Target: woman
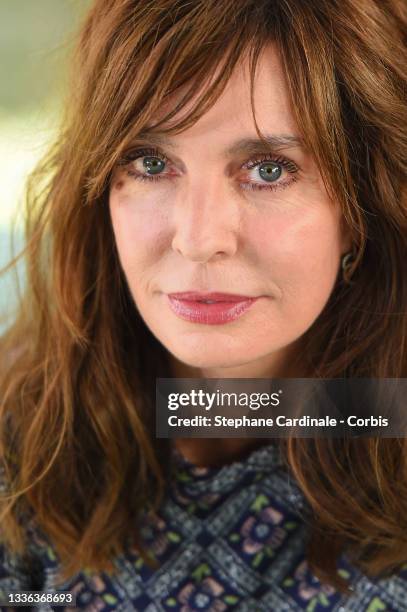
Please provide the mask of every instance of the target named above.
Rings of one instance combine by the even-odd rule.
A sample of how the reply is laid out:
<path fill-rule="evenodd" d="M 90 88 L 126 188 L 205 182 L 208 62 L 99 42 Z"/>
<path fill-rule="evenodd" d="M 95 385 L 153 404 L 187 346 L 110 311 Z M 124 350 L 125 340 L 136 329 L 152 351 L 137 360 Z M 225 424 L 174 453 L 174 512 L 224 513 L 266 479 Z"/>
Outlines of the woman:
<path fill-rule="evenodd" d="M 173 445 L 154 436 L 154 394 L 156 377 L 289 378 L 405 377 L 407 373 L 407 211 L 405 183 L 406 157 L 406 11 L 402 1 L 350 0 L 335 2 L 289 0 L 177 1 L 95 0 L 83 25 L 73 69 L 71 95 L 56 144 L 31 179 L 27 203 L 27 285 L 16 322 L 2 338 L 1 421 L 4 494 L 2 501 L 2 589 L 67 590 L 77 594 L 77 607 L 93 610 L 407 610 L 407 466 L 405 439 L 289 439 L 284 441 L 183 439 Z"/>

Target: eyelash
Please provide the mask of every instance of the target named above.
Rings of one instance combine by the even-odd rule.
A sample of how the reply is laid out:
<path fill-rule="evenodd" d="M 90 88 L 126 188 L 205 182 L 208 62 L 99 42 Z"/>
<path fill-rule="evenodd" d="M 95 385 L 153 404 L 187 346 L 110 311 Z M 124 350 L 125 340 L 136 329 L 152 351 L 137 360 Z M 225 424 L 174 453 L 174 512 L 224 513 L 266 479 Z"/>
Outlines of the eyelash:
<path fill-rule="evenodd" d="M 275 191 L 278 189 L 283 189 L 289 186 L 298 180 L 299 167 L 292 161 L 284 157 L 271 154 L 265 154 L 258 157 L 249 159 L 240 167 L 244 169 L 251 170 L 266 162 L 272 162 L 282 166 L 286 171 L 292 175 L 289 179 L 269 184 L 265 183 L 264 184 L 249 182 L 240 183 L 240 186 L 244 189 L 260 191 L 264 190 Z M 122 166 L 127 166 L 133 161 L 146 156 L 156 157 L 166 163 L 171 161 L 157 149 L 151 148 L 145 149 L 139 149 L 133 152 L 128 153 L 118 164 Z M 136 180 L 157 182 L 166 179 L 171 179 L 175 177 L 158 175 L 156 176 L 143 174 L 128 169 L 127 174 Z"/>

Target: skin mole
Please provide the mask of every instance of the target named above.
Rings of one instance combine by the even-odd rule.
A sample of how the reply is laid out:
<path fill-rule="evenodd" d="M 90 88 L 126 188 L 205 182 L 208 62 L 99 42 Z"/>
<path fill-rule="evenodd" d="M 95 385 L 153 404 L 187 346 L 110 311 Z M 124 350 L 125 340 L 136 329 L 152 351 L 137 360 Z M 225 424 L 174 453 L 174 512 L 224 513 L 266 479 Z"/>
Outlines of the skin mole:
<path fill-rule="evenodd" d="M 125 183 L 123 179 L 121 178 L 119 178 L 114 182 L 113 187 L 115 190 L 119 191 L 123 188 Z"/>

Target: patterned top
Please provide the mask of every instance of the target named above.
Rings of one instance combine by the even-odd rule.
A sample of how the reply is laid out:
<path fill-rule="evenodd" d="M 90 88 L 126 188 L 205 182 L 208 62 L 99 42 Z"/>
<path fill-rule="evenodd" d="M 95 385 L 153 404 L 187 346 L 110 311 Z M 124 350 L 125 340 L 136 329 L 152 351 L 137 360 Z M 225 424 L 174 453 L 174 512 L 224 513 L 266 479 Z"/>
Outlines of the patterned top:
<path fill-rule="evenodd" d="M 143 532 L 149 544 L 149 549 L 159 561 L 159 569 L 149 569 L 135 551 L 130 551 L 114 560 L 118 575 L 94 574 L 85 569 L 69 581 L 56 587 L 55 577 L 58 560 L 54 550 L 40 536 L 33 534 L 30 546 L 33 558 L 29 568 L 3 550 L 0 556 L 0 593 L 15 589 L 54 591 L 58 588 L 76 593 L 76 608 L 60 607 L 44 604 L 33 609 L 42 611 L 51 610 L 119 611 L 170 612 L 222 612 L 229 609 L 238 612 L 328 612 L 407 612 L 407 563 L 396 576 L 372 582 L 341 557 L 338 572 L 351 581 L 352 593 L 348 598 L 327 585 L 321 584 L 309 570 L 304 554 L 308 531 L 306 525 L 307 507 L 302 494 L 289 475 L 276 446 L 268 445 L 255 450 L 243 460 L 217 468 L 205 468 L 194 466 L 173 450 L 173 481 L 157 520 L 144 525 Z"/>

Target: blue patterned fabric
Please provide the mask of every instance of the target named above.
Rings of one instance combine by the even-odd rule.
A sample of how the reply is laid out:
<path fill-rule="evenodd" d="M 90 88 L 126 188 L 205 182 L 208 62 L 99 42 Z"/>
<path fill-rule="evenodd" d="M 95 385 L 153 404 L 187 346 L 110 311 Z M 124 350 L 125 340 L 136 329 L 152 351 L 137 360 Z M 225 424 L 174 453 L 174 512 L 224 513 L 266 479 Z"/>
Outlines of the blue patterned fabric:
<path fill-rule="evenodd" d="M 145 522 L 143 530 L 149 549 L 159 562 L 159 569 L 151 570 L 133 550 L 114 560 L 118 575 L 97 574 L 84 570 L 69 581 L 57 587 L 77 594 L 77 608 L 63 608 L 67 610 L 80 609 L 90 612 L 115 610 L 125 612 L 135 611 L 154 612 L 222 612 L 229 609 L 238 612 L 383 612 L 407 612 L 407 564 L 396 576 L 376 581 L 370 580 L 349 564 L 345 558 L 340 558 L 339 573 L 350 580 L 353 593 L 348 597 L 321 583 L 311 573 L 304 557 L 308 534 L 306 519 L 307 509 L 303 496 L 283 465 L 276 446 L 271 445 L 255 450 L 246 459 L 218 468 L 201 468 L 191 464 L 174 450 L 173 455 L 173 483 L 155 521 Z M 3 550 L 0 562 L 0 592 L 16 589 L 54 590 L 58 561 L 55 552 L 35 530 L 30 543 L 32 563 L 28 568 Z M 44 604 L 38 610 L 64 609 Z"/>

